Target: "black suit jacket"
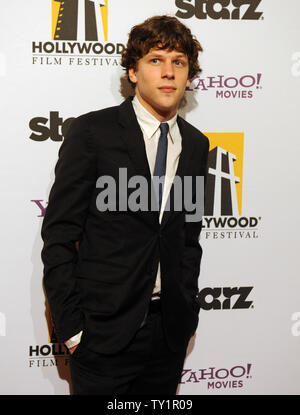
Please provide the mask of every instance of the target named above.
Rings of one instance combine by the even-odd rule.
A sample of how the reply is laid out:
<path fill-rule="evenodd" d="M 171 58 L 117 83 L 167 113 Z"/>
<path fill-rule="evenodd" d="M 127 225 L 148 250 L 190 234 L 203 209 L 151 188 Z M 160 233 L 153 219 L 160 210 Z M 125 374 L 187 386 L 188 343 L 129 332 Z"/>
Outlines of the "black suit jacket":
<path fill-rule="evenodd" d="M 55 169 L 55 181 L 50 192 L 48 204 L 42 226 L 44 275 L 44 284 L 51 310 L 55 333 L 58 341 L 65 341 L 83 329 L 82 341 L 89 349 L 106 354 L 116 353 L 126 346 L 140 326 L 150 301 L 159 260 L 161 265 L 161 294 L 163 323 L 169 347 L 175 351 L 182 347 L 196 330 L 198 322 L 199 305 L 197 301 L 198 281 L 202 251 L 198 240 L 201 229 L 201 221 L 189 222 L 185 220 L 186 210 L 174 211 L 170 202 L 170 211 L 165 211 L 161 223 L 158 211 L 111 211 L 101 212 L 97 209 L 96 200 L 101 189 L 96 187 L 97 178 L 104 175 L 113 176 L 118 184 L 119 168 L 127 168 L 128 179 L 135 175 L 142 175 L 151 184 L 151 177 L 142 132 L 137 121 L 130 97 L 120 105 L 82 115 L 74 120 L 59 151 L 59 156 Z M 205 175 L 208 151 L 208 139 L 198 130 L 178 116 L 178 123 L 182 138 L 182 149 L 176 174 L 181 177 Z M 174 195 L 173 186 L 169 196 L 171 201 Z"/>

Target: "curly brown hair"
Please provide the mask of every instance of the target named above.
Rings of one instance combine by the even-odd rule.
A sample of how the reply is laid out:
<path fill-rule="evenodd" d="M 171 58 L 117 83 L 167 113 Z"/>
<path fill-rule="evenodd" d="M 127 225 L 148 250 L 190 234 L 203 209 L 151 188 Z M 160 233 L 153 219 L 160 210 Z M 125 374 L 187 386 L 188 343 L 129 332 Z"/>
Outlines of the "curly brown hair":
<path fill-rule="evenodd" d="M 177 18 L 164 15 L 162 16 L 156 16 L 149 18 L 139 25 L 136 25 L 131 29 L 126 47 L 122 54 L 121 65 L 126 71 L 129 82 L 134 86 L 136 85 L 129 79 L 128 73 L 130 68 L 137 69 L 138 60 L 148 53 L 152 47 L 157 47 L 160 49 L 177 50 L 186 54 L 188 58 L 189 68 L 188 78 L 191 79 L 202 71 L 198 62 L 198 53 L 203 51 L 202 47 L 197 39 L 191 33 L 190 29 L 180 22 Z"/>

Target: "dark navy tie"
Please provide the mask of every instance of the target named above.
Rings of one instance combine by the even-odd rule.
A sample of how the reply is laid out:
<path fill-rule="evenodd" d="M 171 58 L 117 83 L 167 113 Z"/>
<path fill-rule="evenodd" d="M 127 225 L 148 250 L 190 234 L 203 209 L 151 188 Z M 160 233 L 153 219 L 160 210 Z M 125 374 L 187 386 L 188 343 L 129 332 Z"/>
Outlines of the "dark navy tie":
<path fill-rule="evenodd" d="M 168 123 L 161 123 L 160 126 L 161 133 L 159 139 L 158 145 L 153 176 L 158 176 L 158 178 L 165 176 L 166 168 L 167 151 L 168 145 L 168 140 L 167 138 L 169 127 Z M 157 195 L 157 189 L 155 188 L 157 198 L 159 199 L 159 211 L 161 207 L 163 187 L 163 183 L 159 185 L 159 195 Z M 147 309 L 146 313 L 142 322 L 140 328 L 144 326 L 146 321 L 149 309 Z"/>
<path fill-rule="evenodd" d="M 161 123 L 160 126 L 161 133 L 159 139 L 158 145 L 153 176 L 157 176 L 159 178 L 163 176 L 165 176 L 166 170 L 167 151 L 168 145 L 168 140 L 167 138 L 169 127 L 168 123 Z M 162 198 L 163 190 L 163 184 L 165 183 L 159 183 L 158 191 L 159 209 L 160 211 L 161 207 Z"/>

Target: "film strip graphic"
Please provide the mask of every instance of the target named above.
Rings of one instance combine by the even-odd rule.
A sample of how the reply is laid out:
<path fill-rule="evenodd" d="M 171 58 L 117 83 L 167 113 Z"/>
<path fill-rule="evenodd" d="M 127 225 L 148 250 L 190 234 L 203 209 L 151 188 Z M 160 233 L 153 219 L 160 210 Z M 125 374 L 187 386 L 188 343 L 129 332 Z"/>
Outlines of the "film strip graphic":
<path fill-rule="evenodd" d="M 97 41 L 101 39 L 101 33 L 103 32 L 104 41 L 107 41 L 107 14 L 108 0 L 53 0 L 53 3 L 59 3 L 59 9 L 56 18 L 53 40 L 66 40 Z"/>
<path fill-rule="evenodd" d="M 205 216 L 221 216 L 225 215 L 234 216 L 239 216 L 237 192 L 235 184 L 240 183 L 240 178 L 235 175 L 234 170 L 234 163 L 236 159 L 235 155 L 218 146 L 209 152 L 208 161 L 208 168 L 207 185 L 205 207 Z"/>
<path fill-rule="evenodd" d="M 242 215 L 243 172 L 244 146 L 244 132 L 207 132 L 210 142 L 210 151 L 208 157 L 207 185 L 206 189 L 204 215 L 217 217 L 224 216 L 232 216 L 237 217 Z"/>

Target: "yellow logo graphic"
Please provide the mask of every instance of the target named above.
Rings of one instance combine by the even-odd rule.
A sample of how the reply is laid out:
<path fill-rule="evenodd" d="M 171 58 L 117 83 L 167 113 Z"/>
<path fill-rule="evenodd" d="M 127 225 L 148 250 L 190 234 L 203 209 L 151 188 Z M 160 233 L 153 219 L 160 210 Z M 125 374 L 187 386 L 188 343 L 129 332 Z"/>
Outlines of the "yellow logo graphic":
<path fill-rule="evenodd" d="M 243 166 L 244 133 L 205 133 L 208 137 L 210 141 L 210 150 L 208 160 L 208 169 L 207 186 L 205 208 L 205 216 L 241 216 L 242 212 Z"/>
<path fill-rule="evenodd" d="M 99 41 L 102 37 L 106 42 L 108 39 L 108 0 L 52 0 L 52 40 L 66 40 L 89 41 Z"/>

